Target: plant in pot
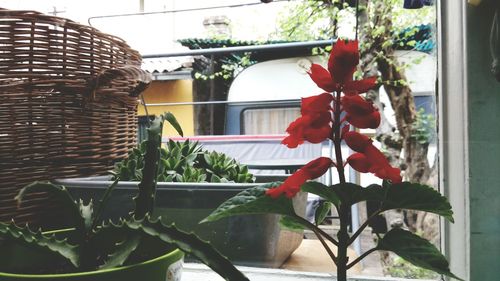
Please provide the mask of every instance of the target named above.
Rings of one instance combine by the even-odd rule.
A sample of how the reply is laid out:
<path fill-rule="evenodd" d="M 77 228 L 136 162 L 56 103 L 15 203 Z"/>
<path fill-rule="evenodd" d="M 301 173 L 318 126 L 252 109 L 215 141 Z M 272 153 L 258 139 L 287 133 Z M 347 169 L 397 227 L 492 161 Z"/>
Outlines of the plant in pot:
<path fill-rule="evenodd" d="M 169 121 L 181 135 L 183 133 L 172 114 L 168 113 L 155 119 L 148 130 L 148 139 L 144 145 L 145 149 L 141 180 L 138 186 L 138 193 L 135 199 L 135 208 L 129 217 L 114 222 L 98 223 L 107 203 L 119 181 L 119 177 L 110 185 L 95 207 L 92 201 L 86 204 L 81 200 L 77 202 L 70 195 L 65 187 L 50 183 L 36 182 L 23 188 L 16 198 L 22 204 L 23 200 L 28 194 L 36 192 L 48 192 L 65 208 L 61 213 L 71 219 L 72 229 L 44 233 L 17 226 L 13 223 L 7 224 L 0 222 L 0 280 L 91 280 L 95 281 L 122 280 L 143 280 L 154 281 L 173 280 L 171 275 L 176 269 L 185 252 L 190 253 L 198 258 L 227 280 L 249 280 L 224 257 L 215 250 L 206 242 L 201 240 L 195 235 L 178 230 L 174 225 L 167 225 L 160 219 L 152 219 L 151 214 L 154 210 L 155 195 L 157 184 L 156 180 L 159 164 L 162 126 L 165 120 Z M 170 274 L 166 269 L 170 264 Z"/>
<path fill-rule="evenodd" d="M 331 138 L 335 148 L 333 158 L 321 157 L 307 164 L 289 177 L 280 185 L 262 185 L 242 192 L 219 206 L 204 222 L 216 221 L 226 217 L 248 214 L 274 213 L 284 215 L 289 222 L 297 227 L 307 228 L 313 231 L 328 253 L 337 268 L 337 281 L 347 281 L 347 270 L 376 250 L 391 251 L 414 265 L 460 280 L 450 271 L 448 262 L 435 246 L 428 241 L 409 231 L 398 228 L 392 229 L 378 239 L 378 244 L 354 260 L 348 260 L 347 249 L 375 217 L 387 210 L 398 209 L 406 209 L 424 211 L 438 214 L 453 223 L 453 212 L 447 199 L 431 187 L 417 183 L 403 182 L 399 169 L 391 166 L 386 158 L 372 143 L 368 137 L 357 132 L 351 128 L 377 128 L 380 123 L 380 114 L 373 104 L 362 97 L 363 93 L 376 86 L 377 77 L 372 77 L 360 80 L 352 80 L 359 61 L 358 42 L 338 40 L 333 46 L 328 62 L 328 70 L 317 64 L 312 64 L 309 74 L 312 79 L 326 93 L 301 99 L 301 116 L 286 128 L 289 135 L 281 142 L 290 148 L 294 148 L 306 141 L 317 143 Z M 300 191 L 316 194 L 324 200 L 316 212 L 314 224 L 297 215 L 292 200 Z M 355 233 L 348 233 L 349 213 L 352 205 L 364 201 L 370 201 L 378 206 L 377 211 L 367 219 Z M 345 170 L 346 164 L 361 173 L 371 173 L 382 180 L 382 184 L 374 184 L 364 187 L 346 181 Z M 340 218 L 340 228 L 337 235 L 330 235 L 318 227 L 332 207 L 336 208 Z M 332 168 L 338 172 L 339 183 L 329 186 L 311 180 L 328 172 Z M 341 147 L 343 142 L 354 152 L 347 158 L 343 157 Z M 330 242 L 336 247 L 331 247 L 326 241 Z"/>
<path fill-rule="evenodd" d="M 248 172 L 248 168 L 222 153 L 205 150 L 198 142 L 169 140 L 161 149 L 157 178 L 157 186 L 155 208 L 152 217 L 162 216 L 165 223 L 175 223 L 176 227 L 182 230 L 194 233 L 201 238 L 209 242 L 219 251 L 236 264 L 269 267 L 279 267 L 300 244 L 303 236 L 301 231 L 292 231 L 282 228 L 276 224 L 280 219 L 279 215 L 269 214 L 257 216 L 244 216 L 223 221 L 200 225 L 199 221 L 208 215 L 223 202 L 243 190 L 256 186 L 253 175 Z M 146 147 L 144 143 L 131 151 L 127 158 L 117 164 L 113 172 L 114 177 L 121 180 L 114 192 L 102 217 L 104 219 L 116 219 L 127 214 L 133 207 L 134 186 L 143 178 L 143 157 Z M 55 182 L 65 185 L 74 197 L 97 201 L 100 198 L 109 182 L 94 178 L 85 179 L 63 179 Z M 304 193 L 295 200 L 300 213 L 305 215 L 306 197 Z M 279 177 L 265 177 L 265 181 L 277 181 Z"/>

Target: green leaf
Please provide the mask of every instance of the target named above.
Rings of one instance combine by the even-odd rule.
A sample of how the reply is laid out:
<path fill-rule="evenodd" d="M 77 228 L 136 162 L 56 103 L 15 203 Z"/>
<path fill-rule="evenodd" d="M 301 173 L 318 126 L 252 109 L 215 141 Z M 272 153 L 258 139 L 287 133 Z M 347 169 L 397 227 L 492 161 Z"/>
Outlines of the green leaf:
<path fill-rule="evenodd" d="M 0 223 L 0 236 L 7 241 L 14 241 L 26 246 L 28 249 L 39 250 L 46 253 L 56 253 L 71 263 L 76 268 L 80 266 L 79 246 L 69 244 L 65 239 L 59 240 L 53 235 L 46 235 L 41 233 L 41 231 L 33 232 L 26 227 L 22 228 L 17 226 L 13 223 L 9 224 Z M 2 254 L 9 254 L 0 250 L 0 260 L 5 261 L 9 261 L 10 257 L 2 257 Z"/>
<path fill-rule="evenodd" d="M 296 232 L 302 232 L 305 228 L 303 224 L 299 221 L 293 217 L 289 216 L 281 216 L 279 223 L 282 228 L 288 230 Z"/>
<path fill-rule="evenodd" d="M 216 221 L 222 218 L 231 216 L 249 214 L 279 214 L 291 216 L 295 216 L 292 200 L 283 196 L 281 196 L 275 199 L 268 196 L 265 193 L 267 189 L 279 186 L 282 183 L 274 182 L 244 190 L 223 203 L 205 219 L 200 222 L 201 223 Z"/>
<path fill-rule="evenodd" d="M 167 112 L 163 114 L 163 119 L 171 124 L 173 128 L 177 131 L 180 136 L 183 136 L 183 132 L 182 129 L 177 120 L 173 114 L 169 112 Z"/>
<path fill-rule="evenodd" d="M 419 267 L 431 270 L 438 273 L 460 280 L 463 280 L 450 272 L 448 261 L 446 259 L 434 245 L 428 241 L 408 231 L 396 228 L 391 230 L 378 242 L 377 249 L 382 250 L 391 251 L 407 261 Z"/>
<path fill-rule="evenodd" d="M 424 185 L 415 183 L 403 182 L 404 183 L 392 184 L 387 183 L 383 186 L 377 185 L 371 185 L 365 188 L 354 184 L 349 183 L 334 185 L 333 188 L 335 192 L 341 199 L 342 203 L 350 205 L 364 201 L 375 201 L 380 203 L 380 210 L 383 211 L 394 209 L 407 209 L 423 211 L 434 213 L 444 217 L 453 223 L 453 212 L 447 199 L 431 187 Z"/>
<path fill-rule="evenodd" d="M 76 228 L 79 233 L 84 233 L 85 229 L 85 221 L 81 213 L 78 205 L 71 196 L 67 189 L 63 186 L 54 185 L 54 184 L 46 182 L 34 182 L 21 189 L 17 196 L 15 198 L 18 202 L 19 205 L 22 205 L 24 199 L 28 194 L 33 193 L 44 192 L 48 194 L 52 200 L 53 200 L 63 208 L 63 215 L 66 216 L 66 222 L 71 224 Z"/>
<path fill-rule="evenodd" d="M 193 234 L 189 234 L 177 229 L 174 225 L 166 226 L 158 220 L 152 222 L 148 217 L 143 220 L 137 221 L 137 220 L 125 222 L 126 226 L 132 229 L 138 230 L 147 235 L 156 237 L 167 243 L 173 244 L 186 253 L 193 255 L 199 259 L 217 273 L 227 280 L 234 281 L 244 281 L 248 280 L 239 270 L 234 267 L 230 261 L 218 252 L 207 242 L 202 240 Z"/>
<path fill-rule="evenodd" d="M 340 202 L 340 199 L 337 194 L 332 188 L 325 185 L 321 183 L 313 181 L 309 181 L 302 185 L 301 188 L 302 191 L 311 193 L 319 196 L 325 200 L 330 202 L 334 204 L 335 206 L 339 206 Z"/>
<path fill-rule="evenodd" d="M 423 211 L 434 213 L 442 216 L 452 222 L 454 222 L 452 208 L 446 197 L 442 195 L 432 187 L 426 185 L 415 183 L 403 182 L 396 184 L 388 185 L 384 191 L 386 195 L 381 206 L 382 210 L 399 209 L 407 209 Z"/>
<path fill-rule="evenodd" d="M 315 213 L 315 224 L 318 225 L 322 223 L 329 213 L 330 212 L 333 205 L 333 204 L 327 201 L 322 201 L 316 210 Z"/>
<path fill-rule="evenodd" d="M 84 223 L 86 231 L 90 231 L 93 225 L 93 204 L 92 200 L 88 203 L 90 204 L 85 205 L 81 199 L 79 201 L 79 208 L 81 216 L 84 220 Z"/>
<path fill-rule="evenodd" d="M 100 269 L 104 269 L 117 267 L 122 266 L 129 257 L 133 251 L 135 251 L 139 245 L 141 241 L 141 236 L 137 233 L 129 233 L 125 239 L 117 243 L 112 253 L 108 255 L 106 259 L 104 264 L 99 267 Z"/>

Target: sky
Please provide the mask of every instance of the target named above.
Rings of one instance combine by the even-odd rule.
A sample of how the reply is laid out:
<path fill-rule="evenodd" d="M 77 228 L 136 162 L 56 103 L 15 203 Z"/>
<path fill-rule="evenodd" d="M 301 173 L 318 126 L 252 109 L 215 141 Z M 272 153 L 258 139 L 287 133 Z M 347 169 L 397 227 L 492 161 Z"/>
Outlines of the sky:
<path fill-rule="evenodd" d="M 208 10 L 144 15 L 135 15 L 116 17 L 108 17 L 111 15 L 136 13 L 140 12 L 141 0 L 87 0 L 83 1 L 71 0 L 0 0 L 0 7 L 11 9 L 35 10 L 43 13 L 54 14 L 84 24 L 93 26 L 104 32 L 118 36 L 125 40 L 142 54 L 151 54 L 164 53 L 179 50 L 180 46 L 174 40 L 185 38 L 198 38 L 207 36 L 207 31 L 203 24 L 203 20 L 208 17 L 226 15 L 230 21 L 233 39 L 248 40 L 267 40 L 267 35 L 275 30 L 277 14 L 288 4 L 287 2 L 256 5 L 241 7 L 212 9 Z M 249 3 L 260 3 L 260 0 L 144 0 L 144 12 L 152 12 L 221 6 Z"/>

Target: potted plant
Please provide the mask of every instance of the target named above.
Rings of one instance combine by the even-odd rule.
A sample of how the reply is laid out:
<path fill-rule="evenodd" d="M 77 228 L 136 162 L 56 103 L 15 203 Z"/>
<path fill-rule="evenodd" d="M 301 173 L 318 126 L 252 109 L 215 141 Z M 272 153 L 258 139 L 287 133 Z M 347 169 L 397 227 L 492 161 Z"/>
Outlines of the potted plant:
<path fill-rule="evenodd" d="M 333 142 L 336 154 L 331 157 L 321 157 L 307 164 L 289 177 L 280 185 L 262 185 L 244 191 L 219 206 L 204 222 L 218 221 L 223 218 L 241 215 L 271 213 L 283 215 L 297 227 L 308 228 L 314 232 L 337 267 L 337 281 L 346 281 L 347 270 L 371 253 L 378 250 L 391 251 L 414 265 L 462 280 L 450 272 L 448 261 L 433 244 L 415 234 L 403 229 L 395 228 L 378 238 L 378 245 L 351 261 L 347 256 L 347 249 L 375 217 L 385 211 L 395 209 L 406 209 L 424 211 L 438 214 L 453 223 L 453 212 L 447 199 L 431 187 L 417 183 L 403 182 L 399 169 L 391 166 L 383 154 L 374 146 L 369 138 L 352 129 L 355 128 L 377 128 L 380 123 L 380 114 L 373 104 L 362 97 L 363 93 L 376 86 L 377 77 L 372 77 L 360 80 L 352 80 L 359 61 L 358 42 L 339 40 L 333 46 L 328 62 L 328 70 L 317 64 L 312 64 L 309 74 L 312 79 L 326 93 L 301 99 L 301 116 L 286 128 L 289 135 L 281 142 L 290 148 L 294 148 L 306 141 L 317 143 L 330 138 Z M 301 191 L 319 195 L 324 201 L 316 211 L 315 223 L 310 222 L 297 215 L 292 200 Z M 355 233 L 348 233 L 349 213 L 352 205 L 364 201 L 370 201 L 379 207 Z M 366 187 L 347 182 L 344 169 L 347 164 L 360 173 L 371 173 L 383 180 L 381 184 L 373 184 Z M 340 228 L 337 235 L 330 235 L 318 227 L 331 207 L 337 208 L 340 219 Z M 327 173 L 332 167 L 338 173 L 339 183 L 329 186 L 316 182 L 307 181 Z M 343 157 L 341 147 L 343 141 L 355 152 L 346 158 Z M 329 247 L 326 241 L 333 243 L 336 247 Z"/>
<path fill-rule="evenodd" d="M 176 272 L 185 252 L 192 254 L 228 280 L 249 280 L 231 264 L 231 263 L 208 244 L 192 234 L 178 230 L 174 225 L 165 224 L 160 218 L 152 219 L 154 208 L 162 127 L 165 119 L 171 123 L 181 135 L 182 131 L 172 114 L 168 113 L 155 119 L 148 131 L 148 139 L 145 144 L 144 165 L 133 212 L 126 218 L 113 222 L 98 223 L 119 181 L 119 177 L 109 186 L 99 201 L 86 204 L 82 201 L 74 201 L 65 187 L 48 183 L 36 182 L 23 188 L 16 198 L 21 204 L 27 195 L 34 192 L 47 192 L 66 208 L 60 213 L 70 218 L 73 229 L 45 233 L 31 230 L 27 227 L 20 227 L 12 223 L 8 224 L 0 223 L 0 280 L 91 280 L 95 281 L 124 280 L 144 280 L 153 281 L 174 280 L 171 275 Z"/>
<path fill-rule="evenodd" d="M 280 220 L 280 215 L 270 214 L 255 216 L 244 216 L 223 221 L 200 225 L 199 222 L 213 211 L 220 204 L 243 190 L 256 186 L 255 177 L 249 173 L 247 167 L 222 153 L 206 150 L 196 142 L 169 140 L 161 150 L 157 178 L 157 193 L 153 217 L 162 216 L 167 223 L 175 223 L 176 227 L 182 230 L 194 233 L 201 238 L 209 242 L 219 251 L 233 262 L 238 264 L 268 267 L 280 267 L 301 242 L 303 236 L 302 231 L 284 229 L 277 224 Z M 133 206 L 133 194 L 138 181 L 142 179 L 143 157 L 146 146 L 142 144 L 129 153 L 129 157 L 116 165 L 113 177 L 121 179 L 114 192 L 102 217 L 104 219 L 116 219 L 129 213 Z M 72 195 L 85 201 L 97 200 L 104 194 L 106 186 L 110 184 L 110 178 L 84 178 L 82 179 L 64 179 L 55 181 L 67 187 Z M 294 199 L 298 212 L 304 216 L 307 198 L 304 194 Z M 280 179 L 275 177 L 270 180 Z"/>

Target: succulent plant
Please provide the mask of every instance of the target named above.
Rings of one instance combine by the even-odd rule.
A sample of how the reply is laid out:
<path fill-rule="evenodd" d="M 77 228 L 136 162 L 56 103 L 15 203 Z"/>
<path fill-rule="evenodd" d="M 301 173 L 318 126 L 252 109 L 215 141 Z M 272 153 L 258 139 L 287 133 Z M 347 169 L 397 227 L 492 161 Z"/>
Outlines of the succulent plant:
<path fill-rule="evenodd" d="M 73 200 L 65 187 L 43 182 L 35 182 L 23 188 L 16 198 L 21 205 L 28 194 L 47 191 L 65 210 L 61 213 L 68 216 L 74 230 L 55 234 L 49 234 L 31 230 L 27 227 L 20 227 L 13 223 L 8 224 L 0 223 L 0 260 L 5 262 L 0 263 L 0 271 L 16 273 L 56 273 L 77 272 L 118 267 L 139 262 L 162 255 L 168 250 L 176 247 L 198 258 L 227 280 L 249 280 L 205 241 L 201 240 L 193 234 L 180 231 L 173 225 L 166 225 L 159 219 L 152 219 L 149 215 L 153 212 L 156 189 L 156 181 L 161 157 L 165 152 L 160 149 L 163 123 L 167 120 L 182 136 L 182 131 L 172 114 L 167 113 L 155 119 L 148 130 L 148 139 L 138 148 L 131 152 L 132 157 L 120 165 L 120 172 L 97 204 Z M 121 176 L 133 176 L 141 179 L 138 188 L 138 194 L 135 198 L 135 209 L 128 218 L 123 218 L 116 222 L 98 223 L 109 199 Z M 186 155 L 196 154 L 197 149 L 192 143 L 179 146 L 171 144 L 177 148 L 169 151 L 173 152 L 179 150 Z M 13 244 L 20 245 L 24 251 L 24 255 L 10 251 Z M 194 158 L 190 156 L 182 159 L 188 162 Z M 190 176 L 197 175 L 195 171 Z"/>
<path fill-rule="evenodd" d="M 254 176 L 249 172 L 247 167 L 238 163 L 238 162 L 224 154 L 219 152 L 203 150 L 201 145 L 197 142 L 192 142 L 188 140 L 182 142 L 178 141 L 169 140 L 164 148 L 161 149 L 160 160 L 157 180 L 161 182 L 210 182 L 219 183 L 223 182 L 250 183 L 254 181 Z M 133 181 L 141 180 L 142 174 L 138 169 L 142 168 L 139 164 L 145 147 L 142 143 L 138 148 L 134 148 L 129 154 L 128 158 L 117 164 L 114 171 L 115 177 L 120 177 L 122 180 Z"/>

